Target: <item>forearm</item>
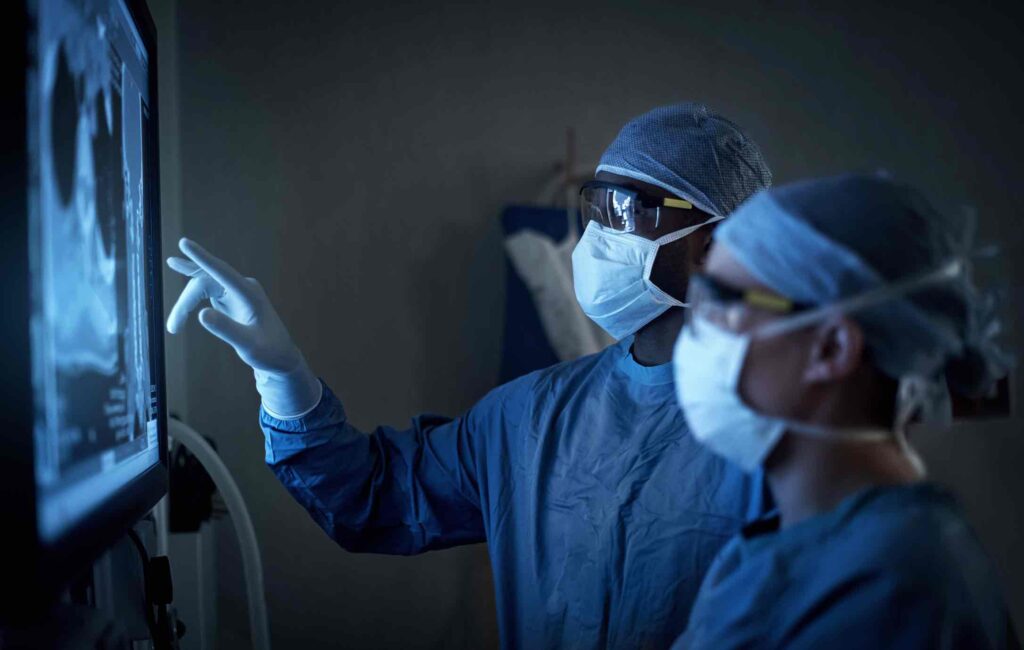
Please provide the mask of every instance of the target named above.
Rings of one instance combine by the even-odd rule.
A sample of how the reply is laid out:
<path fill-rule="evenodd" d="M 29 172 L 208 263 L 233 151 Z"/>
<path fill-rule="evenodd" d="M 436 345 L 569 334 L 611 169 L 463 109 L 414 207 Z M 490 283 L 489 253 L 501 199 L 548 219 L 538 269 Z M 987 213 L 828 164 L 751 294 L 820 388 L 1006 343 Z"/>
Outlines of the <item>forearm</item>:
<path fill-rule="evenodd" d="M 266 437 L 266 462 L 282 483 L 331 537 L 348 550 L 410 555 L 427 550 L 483 540 L 482 519 L 472 491 L 452 480 L 451 470 L 444 463 L 459 464 L 457 447 L 445 443 L 453 435 L 452 420 L 433 421 L 415 420 L 411 428 L 403 431 L 382 427 L 367 435 L 349 424 L 343 406 L 326 386 L 320 404 L 304 417 L 290 420 L 277 420 L 261 408 L 260 420 Z"/>

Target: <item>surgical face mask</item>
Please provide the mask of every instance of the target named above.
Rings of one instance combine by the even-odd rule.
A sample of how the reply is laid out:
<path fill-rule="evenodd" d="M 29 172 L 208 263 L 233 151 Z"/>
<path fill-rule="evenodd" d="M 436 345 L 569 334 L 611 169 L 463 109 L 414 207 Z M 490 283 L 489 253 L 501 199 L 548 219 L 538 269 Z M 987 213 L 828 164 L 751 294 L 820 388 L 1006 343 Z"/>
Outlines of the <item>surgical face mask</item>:
<path fill-rule="evenodd" d="M 892 299 L 919 287 L 953 278 L 959 271 L 958 265 L 948 265 L 935 272 L 868 292 L 835 304 L 774 321 L 746 333 L 733 332 L 702 317 L 700 308 L 695 310 L 676 343 L 673 358 L 677 396 L 694 437 L 715 453 L 751 472 L 761 465 L 785 431 L 825 437 L 864 440 L 882 440 L 895 438 L 918 471 L 923 473 L 923 463 L 906 441 L 905 428 L 913 412 L 922 412 L 926 417 L 942 410 L 943 396 L 948 402 L 948 391 L 936 387 L 936 382 L 917 377 L 901 377 L 897 400 L 897 418 L 892 431 L 831 429 L 759 414 L 742 402 L 739 392 L 739 382 L 751 339 L 778 336 L 815 323 L 831 314 L 846 313 Z"/>
<path fill-rule="evenodd" d="M 585 314 L 616 339 L 621 339 L 635 332 L 672 307 L 686 306 L 683 302 L 662 291 L 650 279 L 656 255 L 662 246 L 686 237 L 706 225 L 719 221 L 722 217 L 713 217 L 704 223 L 681 229 L 655 240 L 649 240 L 636 235 L 614 231 L 593 221 L 589 223 L 572 255 L 574 286 L 577 299 Z"/>
<path fill-rule="evenodd" d="M 786 423 L 782 420 L 761 415 L 746 406 L 739 395 L 739 381 L 751 339 L 729 331 L 697 316 L 683 330 L 676 343 L 673 358 L 677 396 L 694 437 L 713 452 L 738 465 L 745 471 L 752 472 L 758 467 L 786 430 Z"/>

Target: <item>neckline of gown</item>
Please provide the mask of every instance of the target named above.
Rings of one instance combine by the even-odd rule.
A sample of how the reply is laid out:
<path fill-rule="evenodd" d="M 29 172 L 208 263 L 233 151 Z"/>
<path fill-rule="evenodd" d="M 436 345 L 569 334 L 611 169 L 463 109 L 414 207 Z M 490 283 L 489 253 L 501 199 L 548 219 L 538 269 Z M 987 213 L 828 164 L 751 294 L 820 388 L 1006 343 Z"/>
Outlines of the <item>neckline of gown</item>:
<path fill-rule="evenodd" d="M 670 384 L 674 383 L 672 363 L 670 362 L 654 366 L 643 366 L 636 361 L 631 351 L 634 336 L 629 336 L 616 344 L 618 357 L 616 366 L 631 379 L 641 384 L 652 386 Z"/>

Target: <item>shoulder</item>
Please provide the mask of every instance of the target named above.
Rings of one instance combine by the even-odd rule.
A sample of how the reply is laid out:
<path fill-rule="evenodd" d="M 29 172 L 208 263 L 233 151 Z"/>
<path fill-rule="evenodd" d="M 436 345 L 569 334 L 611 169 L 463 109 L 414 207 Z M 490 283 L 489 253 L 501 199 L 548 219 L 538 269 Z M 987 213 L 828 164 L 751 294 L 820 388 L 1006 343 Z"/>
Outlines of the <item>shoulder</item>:
<path fill-rule="evenodd" d="M 691 648 L 718 648 L 758 647 L 759 643 L 771 636 L 776 619 L 773 609 L 777 606 L 781 582 L 775 569 L 775 559 L 772 553 L 751 553 L 750 545 L 739 534 L 729 540 L 716 556 L 701 585 L 684 634 L 674 647 Z"/>
<path fill-rule="evenodd" d="M 956 582 L 965 565 L 977 566 L 979 562 L 987 564 L 987 558 L 974 532 L 951 495 L 936 487 L 926 484 L 895 489 L 880 495 L 873 504 L 867 504 L 851 523 L 851 528 L 858 530 L 854 536 L 861 541 L 872 540 L 870 544 L 864 544 L 863 569 L 898 577 L 905 582 L 915 584 L 924 582 L 934 587 L 941 583 Z"/>
<path fill-rule="evenodd" d="M 563 393 L 569 388 L 578 384 L 585 378 L 607 366 L 614 359 L 621 355 L 621 342 L 612 345 L 599 352 L 577 359 L 560 363 L 534 371 L 512 380 L 493 389 L 474 406 L 471 412 L 483 413 L 499 409 L 509 415 L 523 412 L 537 401 L 552 395 Z"/>
<path fill-rule="evenodd" d="M 813 606 L 786 619 L 783 627 L 789 640 L 815 641 L 823 647 L 832 641 L 840 641 L 856 631 L 872 646 L 931 647 L 953 639 L 981 639 L 998 635 L 1005 607 L 994 571 L 982 547 L 952 497 L 933 486 L 923 485 L 882 490 L 829 536 L 821 540 L 823 546 L 815 567 L 806 566 L 798 600 Z"/>
<path fill-rule="evenodd" d="M 878 490 L 833 524 L 802 535 L 797 528 L 750 540 L 736 537 L 720 552 L 702 586 L 687 635 L 705 647 L 739 647 L 755 641 L 791 647 L 934 647 L 940 640 L 995 638 L 1004 622 L 1005 604 L 985 553 L 952 498 L 929 485 Z"/>
<path fill-rule="evenodd" d="M 624 343 L 618 342 L 596 353 L 573 360 L 558 363 L 529 373 L 496 388 L 490 393 L 499 399 L 530 393 L 541 394 L 562 388 L 569 384 L 577 384 L 583 378 L 608 367 L 623 354 L 622 347 Z"/>
<path fill-rule="evenodd" d="M 585 374 L 595 369 L 611 365 L 618 359 L 628 354 L 632 343 L 632 336 L 614 343 L 595 353 L 571 360 L 558 363 L 530 374 L 529 376 L 534 376 L 538 382 L 555 382 Z"/>

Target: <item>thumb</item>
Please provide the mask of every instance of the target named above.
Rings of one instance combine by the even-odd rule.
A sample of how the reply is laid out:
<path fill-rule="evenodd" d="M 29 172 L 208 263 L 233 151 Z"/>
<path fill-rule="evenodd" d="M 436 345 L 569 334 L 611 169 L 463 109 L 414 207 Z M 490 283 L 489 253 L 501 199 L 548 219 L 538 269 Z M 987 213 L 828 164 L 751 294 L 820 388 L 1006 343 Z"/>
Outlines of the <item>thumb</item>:
<path fill-rule="evenodd" d="M 207 307 L 201 310 L 198 315 L 200 323 L 212 334 L 231 345 L 238 351 L 247 347 L 251 335 L 248 326 L 243 325 L 215 309 Z"/>

